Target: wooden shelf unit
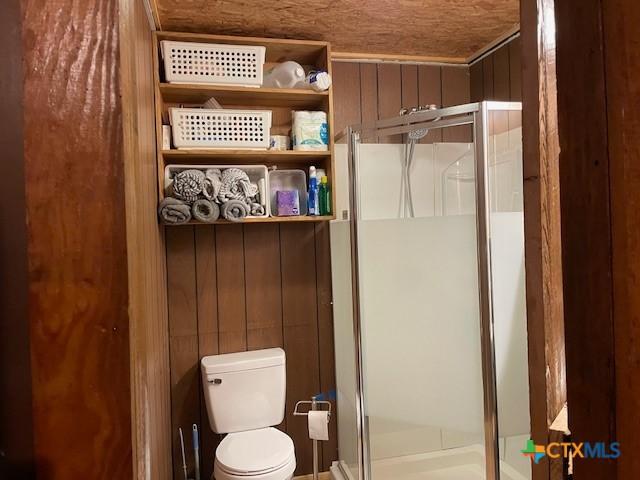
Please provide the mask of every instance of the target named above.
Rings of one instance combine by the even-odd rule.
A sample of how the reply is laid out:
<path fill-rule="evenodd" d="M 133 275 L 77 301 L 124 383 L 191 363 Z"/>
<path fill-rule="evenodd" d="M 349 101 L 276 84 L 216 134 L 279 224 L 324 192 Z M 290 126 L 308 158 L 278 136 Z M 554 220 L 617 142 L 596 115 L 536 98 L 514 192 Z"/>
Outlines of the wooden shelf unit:
<path fill-rule="evenodd" d="M 306 68 L 321 68 L 331 73 L 330 46 L 327 42 L 213 35 L 154 31 L 154 52 L 157 149 L 159 200 L 164 199 L 164 168 L 170 164 L 228 164 L 265 165 L 282 169 L 300 168 L 308 174 L 308 168 L 313 165 L 326 171 L 331 185 L 332 204 L 335 208 L 334 150 L 333 93 L 331 88 L 325 92 L 300 89 L 283 89 L 197 84 L 172 84 L 164 82 L 163 65 L 160 50 L 160 41 L 166 40 L 245 45 L 261 45 L 266 47 L 264 72 L 279 63 L 289 60 L 297 61 Z M 162 150 L 162 131 L 163 119 L 167 125 L 168 107 L 183 105 L 187 106 L 200 105 L 212 96 L 225 108 L 246 108 L 272 111 L 272 124 L 271 133 L 277 135 L 290 135 L 291 123 L 291 112 L 295 110 L 321 110 L 327 113 L 330 143 L 328 151 L 275 151 L 240 149 L 216 149 Z M 332 220 L 336 215 L 326 216 L 249 218 L 243 221 L 247 223 L 296 222 L 314 222 Z M 225 220 L 221 220 L 215 224 L 230 224 Z"/>

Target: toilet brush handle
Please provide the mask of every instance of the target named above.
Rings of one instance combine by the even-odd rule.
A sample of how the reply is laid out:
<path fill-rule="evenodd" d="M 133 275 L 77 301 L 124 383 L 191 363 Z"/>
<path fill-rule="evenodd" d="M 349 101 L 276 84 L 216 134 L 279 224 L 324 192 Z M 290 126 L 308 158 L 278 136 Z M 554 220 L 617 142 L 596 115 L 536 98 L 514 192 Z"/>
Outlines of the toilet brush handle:
<path fill-rule="evenodd" d="M 193 440 L 194 453 L 195 471 L 195 480 L 200 480 L 200 472 L 199 449 L 199 441 L 198 428 L 196 424 L 193 424 L 192 428 Z"/>

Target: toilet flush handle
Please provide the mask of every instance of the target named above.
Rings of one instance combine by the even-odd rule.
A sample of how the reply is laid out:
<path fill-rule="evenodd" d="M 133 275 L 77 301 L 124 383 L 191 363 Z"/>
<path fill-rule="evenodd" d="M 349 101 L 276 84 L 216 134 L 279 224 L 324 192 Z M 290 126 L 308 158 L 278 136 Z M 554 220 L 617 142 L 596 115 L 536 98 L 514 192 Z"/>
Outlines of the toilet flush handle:
<path fill-rule="evenodd" d="M 208 379 L 208 383 L 216 385 L 220 385 L 222 383 L 222 379 L 216 378 L 215 379 L 209 380 Z"/>

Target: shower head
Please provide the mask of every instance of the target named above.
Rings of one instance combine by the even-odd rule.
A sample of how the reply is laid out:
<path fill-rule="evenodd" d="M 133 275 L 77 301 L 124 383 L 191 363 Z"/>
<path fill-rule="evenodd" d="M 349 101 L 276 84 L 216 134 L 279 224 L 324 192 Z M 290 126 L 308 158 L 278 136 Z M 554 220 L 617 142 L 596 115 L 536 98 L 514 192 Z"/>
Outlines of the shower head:
<path fill-rule="evenodd" d="M 425 111 L 436 110 L 437 106 L 433 104 L 428 105 L 413 107 L 410 109 L 402 108 L 399 113 L 401 115 L 409 115 Z M 419 129 L 408 132 L 408 139 L 412 141 L 419 140 L 426 136 L 429 131 L 430 130 L 427 128 Z M 439 120 L 439 117 L 433 120 L 435 121 Z"/>

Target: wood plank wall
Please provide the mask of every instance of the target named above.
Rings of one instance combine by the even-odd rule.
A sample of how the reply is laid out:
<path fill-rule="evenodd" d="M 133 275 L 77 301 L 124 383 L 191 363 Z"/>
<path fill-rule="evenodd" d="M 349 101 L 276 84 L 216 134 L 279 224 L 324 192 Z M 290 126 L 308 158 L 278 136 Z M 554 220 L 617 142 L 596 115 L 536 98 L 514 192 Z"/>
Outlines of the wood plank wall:
<path fill-rule="evenodd" d="M 637 24 L 640 20 L 640 4 L 633 0 L 586 1 L 578 11 L 568 0 L 555 0 L 557 33 L 559 130 L 561 147 L 560 179 L 562 226 L 569 425 L 574 442 L 590 441 L 619 442 L 623 454 L 616 460 L 574 459 L 574 478 L 592 480 L 640 478 L 640 460 L 634 452 L 640 447 L 640 385 L 637 380 L 640 361 L 640 302 L 638 292 L 640 268 L 640 141 L 639 90 L 640 60 Z"/>
<path fill-rule="evenodd" d="M 296 400 L 305 400 L 318 393 L 335 390 L 335 384 L 329 240 L 329 224 L 290 224 L 272 224 L 207 226 L 166 228 L 172 399 L 172 428 L 174 468 L 175 479 L 180 477 L 178 426 L 189 432 L 193 423 L 199 424 L 202 434 L 202 470 L 205 479 L 211 474 L 215 452 L 219 439 L 210 429 L 203 397 L 198 360 L 207 355 L 275 347 L 283 347 L 287 355 L 287 395 L 286 416 L 281 428 L 294 439 L 298 466 L 296 474 L 306 474 L 312 472 L 312 451 L 305 419 L 291 416 Z M 327 470 L 333 460 L 337 459 L 336 418 L 331 421 L 330 441 L 321 443 L 321 469 Z M 188 455 L 189 472 L 193 472 L 193 455 L 189 449 Z"/>
<path fill-rule="evenodd" d="M 470 96 L 472 102 L 487 100 L 508 101 L 522 102 L 522 85 L 521 40 L 518 36 L 486 57 L 470 65 Z"/>
<path fill-rule="evenodd" d="M 37 478 L 56 480 L 87 478 L 99 480 L 123 480 L 132 478 L 132 449 L 127 259 L 125 221 L 123 142 L 118 35 L 118 0 L 25 0 L 21 2 L 24 83 L 23 100 L 24 153 L 28 239 L 29 318 L 30 322 L 32 373 L 32 400 Z"/>
<path fill-rule="evenodd" d="M 0 92 L 0 118 L 4 119 L 0 134 L 0 143 L 3 152 L 0 164 L 0 176 L 3 180 L 3 200 L 0 204 L 0 296 L 0 449 L 0 479 L 34 478 L 35 472 L 33 461 L 33 430 L 31 400 L 31 377 L 28 309 L 27 240 L 25 193 L 25 177 L 23 155 L 23 127 L 21 121 L 23 110 L 21 13 L 19 0 L 6 0 L 0 6 Z"/>
<path fill-rule="evenodd" d="M 156 153 L 153 51 L 153 39 L 151 27 L 145 11 L 144 0 L 119 0 L 119 32 L 123 121 L 123 139 L 129 290 L 129 309 L 131 376 L 131 396 L 133 435 L 133 479 L 167 480 L 173 477 L 170 454 L 171 439 L 169 353 L 164 228 L 159 226 L 156 213 L 157 198 L 157 160 Z"/>
<path fill-rule="evenodd" d="M 333 62 L 335 118 L 336 132 L 340 132 L 350 124 L 368 123 L 380 119 L 397 116 L 401 108 L 430 104 L 441 106 L 449 106 L 470 103 L 470 79 L 468 67 L 448 66 L 414 65 L 391 63 L 377 63 Z M 472 135 L 470 126 L 460 126 L 430 132 L 421 142 L 428 143 L 445 141 L 450 142 L 471 142 Z M 374 143 L 399 143 L 403 140 L 401 134 L 388 137 L 363 140 Z"/>

